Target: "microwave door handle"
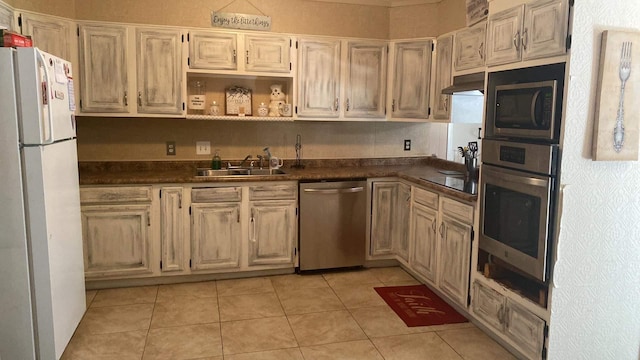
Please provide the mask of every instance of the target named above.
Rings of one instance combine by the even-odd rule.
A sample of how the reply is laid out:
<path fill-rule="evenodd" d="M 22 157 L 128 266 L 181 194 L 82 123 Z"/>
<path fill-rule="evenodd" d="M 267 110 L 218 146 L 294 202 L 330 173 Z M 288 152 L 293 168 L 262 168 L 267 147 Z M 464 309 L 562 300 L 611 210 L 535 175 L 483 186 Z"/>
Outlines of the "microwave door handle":
<path fill-rule="evenodd" d="M 536 105 L 541 92 L 541 90 L 538 90 L 534 93 L 533 98 L 531 104 L 531 113 L 530 115 L 532 124 L 533 124 L 535 129 L 537 129 L 539 124 L 538 123 L 536 117 Z"/>
<path fill-rule="evenodd" d="M 38 60 L 42 63 L 46 86 L 42 87 L 43 95 L 43 100 L 45 99 L 48 101 L 43 101 L 42 106 L 47 106 L 47 112 L 48 116 L 47 123 L 45 128 L 43 128 L 43 132 L 46 136 L 47 132 L 49 136 L 43 139 L 43 144 L 51 144 L 54 142 L 53 131 L 53 113 L 51 103 L 52 102 L 48 100 L 51 83 L 46 61 L 41 52 L 36 49 L 36 53 Z"/>

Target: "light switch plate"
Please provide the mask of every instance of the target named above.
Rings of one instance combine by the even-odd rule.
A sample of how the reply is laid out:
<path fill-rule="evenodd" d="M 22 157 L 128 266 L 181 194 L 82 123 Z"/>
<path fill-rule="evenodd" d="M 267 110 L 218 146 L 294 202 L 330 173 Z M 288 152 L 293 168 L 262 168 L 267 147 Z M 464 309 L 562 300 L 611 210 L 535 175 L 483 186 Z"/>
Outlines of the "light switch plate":
<path fill-rule="evenodd" d="M 405 139 L 404 142 L 404 151 L 410 151 L 411 149 L 411 140 L 409 139 Z"/>
<path fill-rule="evenodd" d="M 210 141 L 197 141 L 196 144 L 196 154 L 199 155 L 210 155 L 211 153 L 211 145 Z"/>

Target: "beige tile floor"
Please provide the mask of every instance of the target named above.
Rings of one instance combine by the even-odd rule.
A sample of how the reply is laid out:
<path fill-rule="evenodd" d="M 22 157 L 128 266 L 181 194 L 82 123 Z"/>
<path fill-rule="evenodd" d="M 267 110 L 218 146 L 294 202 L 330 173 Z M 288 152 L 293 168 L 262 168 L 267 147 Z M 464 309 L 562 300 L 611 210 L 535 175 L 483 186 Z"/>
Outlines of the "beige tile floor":
<path fill-rule="evenodd" d="M 319 275 L 292 275 L 103 290 L 87 292 L 88 309 L 63 356 L 63 360 L 80 359 L 146 360 L 150 359 L 249 360 L 334 360 L 338 359 L 435 360 L 489 360 L 515 358 L 471 323 L 408 328 L 375 292 L 373 287 L 418 284 L 416 280 L 399 268 L 377 268 Z"/>

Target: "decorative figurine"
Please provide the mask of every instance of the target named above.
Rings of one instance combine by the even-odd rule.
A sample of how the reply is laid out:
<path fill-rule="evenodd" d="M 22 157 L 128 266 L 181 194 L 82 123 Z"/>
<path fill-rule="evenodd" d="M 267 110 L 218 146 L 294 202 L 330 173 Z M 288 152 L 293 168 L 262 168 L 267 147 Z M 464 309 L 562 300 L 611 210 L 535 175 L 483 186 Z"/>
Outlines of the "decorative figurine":
<path fill-rule="evenodd" d="M 282 84 L 275 84 L 270 86 L 271 91 L 270 98 L 271 100 L 269 106 L 269 111 L 268 116 L 273 117 L 281 116 L 280 111 L 285 102 L 286 95 L 282 91 Z"/>

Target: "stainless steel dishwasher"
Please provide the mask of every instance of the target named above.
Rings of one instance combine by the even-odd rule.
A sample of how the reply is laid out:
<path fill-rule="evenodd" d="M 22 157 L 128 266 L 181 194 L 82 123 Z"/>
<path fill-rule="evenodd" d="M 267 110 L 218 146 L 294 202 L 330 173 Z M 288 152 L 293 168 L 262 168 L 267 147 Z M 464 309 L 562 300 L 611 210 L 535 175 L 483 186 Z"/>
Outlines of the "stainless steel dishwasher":
<path fill-rule="evenodd" d="M 300 229 L 299 243 L 300 271 L 360 266 L 364 264 L 365 259 L 366 217 L 366 181 L 346 181 L 342 182 L 326 182 L 300 183 Z"/>

